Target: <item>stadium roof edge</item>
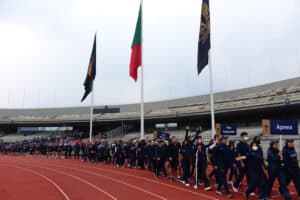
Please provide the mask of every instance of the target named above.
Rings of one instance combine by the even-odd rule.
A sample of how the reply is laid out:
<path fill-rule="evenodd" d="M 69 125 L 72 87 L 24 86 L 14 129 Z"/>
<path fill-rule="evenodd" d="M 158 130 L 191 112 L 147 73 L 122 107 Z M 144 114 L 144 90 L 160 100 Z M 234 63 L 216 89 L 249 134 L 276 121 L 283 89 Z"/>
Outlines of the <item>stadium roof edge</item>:
<path fill-rule="evenodd" d="M 67 107 L 45 108 L 0 108 L 0 115 L 3 116 L 29 115 L 50 116 L 54 115 L 87 114 L 89 113 L 89 107 L 85 106 L 80 107 Z M 275 82 L 252 87 L 233 90 L 229 91 L 219 92 L 215 94 L 215 101 L 238 97 L 244 95 L 253 94 L 257 94 L 269 90 L 274 90 L 281 88 L 293 86 L 300 86 L 300 77 L 296 77 L 298 78 L 294 78 Z M 146 112 L 148 110 L 154 111 L 153 110 L 167 109 L 166 108 L 185 106 L 195 104 L 207 104 L 209 100 L 209 95 L 207 94 L 205 95 L 195 96 L 172 99 L 166 100 L 147 102 L 145 105 Z M 111 105 L 105 105 L 95 106 L 95 108 L 103 108 L 106 106 L 111 107 L 115 107 L 120 108 L 121 112 L 139 112 L 139 104 L 135 103 L 129 103 L 131 104 Z"/>

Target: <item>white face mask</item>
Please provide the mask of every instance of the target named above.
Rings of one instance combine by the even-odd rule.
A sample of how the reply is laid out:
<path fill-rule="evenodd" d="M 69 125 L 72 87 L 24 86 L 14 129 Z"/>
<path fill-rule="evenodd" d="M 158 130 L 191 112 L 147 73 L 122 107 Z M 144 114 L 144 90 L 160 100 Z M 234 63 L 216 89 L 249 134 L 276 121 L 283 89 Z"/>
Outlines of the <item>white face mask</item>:
<path fill-rule="evenodd" d="M 253 151 L 257 151 L 258 149 L 258 147 L 257 146 L 253 146 L 252 149 Z"/>
<path fill-rule="evenodd" d="M 248 141 L 248 137 L 246 135 L 244 138 L 245 141 Z"/>

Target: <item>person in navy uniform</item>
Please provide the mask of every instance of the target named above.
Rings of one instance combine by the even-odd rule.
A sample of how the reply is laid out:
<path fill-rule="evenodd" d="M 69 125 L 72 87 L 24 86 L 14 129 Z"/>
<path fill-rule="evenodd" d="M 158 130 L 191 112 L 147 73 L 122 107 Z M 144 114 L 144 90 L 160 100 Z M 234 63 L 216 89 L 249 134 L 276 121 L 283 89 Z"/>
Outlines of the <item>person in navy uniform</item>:
<path fill-rule="evenodd" d="M 233 141 L 229 141 L 230 157 L 230 164 L 229 166 L 230 172 L 228 184 L 233 185 L 233 184 L 232 180 L 234 176 L 235 179 L 236 180 L 238 176 L 237 169 L 237 161 L 234 159 L 238 156 L 237 151 L 235 147 L 235 142 Z"/>
<path fill-rule="evenodd" d="M 125 153 L 123 147 L 123 142 L 122 140 L 118 140 L 116 144 L 116 166 L 119 167 L 123 167 L 124 165 L 125 157 Z"/>
<path fill-rule="evenodd" d="M 153 169 L 153 156 L 154 154 L 152 144 L 152 140 L 148 140 L 147 143 L 146 147 L 145 148 L 145 158 L 147 165 L 146 163 L 146 167 L 148 171 L 152 171 Z"/>
<path fill-rule="evenodd" d="M 128 148 L 128 157 L 129 161 L 128 163 L 128 167 L 131 168 L 136 166 L 136 151 L 137 149 L 136 140 L 133 140 L 129 143 Z"/>
<path fill-rule="evenodd" d="M 245 156 L 248 152 L 249 154 L 250 149 L 248 143 L 247 144 L 248 138 L 248 134 L 247 132 L 243 132 L 240 134 L 241 140 L 237 145 L 237 151 L 238 157 Z M 238 192 L 238 188 L 243 179 L 246 174 L 246 165 L 245 160 L 241 160 L 237 162 L 237 167 L 239 175 L 238 176 L 234 184 L 233 185 L 233 190 L 234 192 Z"/>
<path fill-rule="evenodd" d="M 177 138 L 174 136 L 173 136 L 170 141 L 170 143 L 168 147 L 168 156 L 170 164 L 171 170 L 170 180 L 174 182 L 175 181 L 175 177 L 179 174 L 177 174 L 179 163 L 179 153 L 181 146 L 180 148 L 180 143 L 179 143 Z"/>
<path fill-rule="evenodd" d="M 255 142 L 258 148 L 257 152 L 258 150 L 258 154 L 259 152 L 263 158 L 263 150 L 261 146 L 260 147 L 261 141 L 261 137 L 257 135 L 258 136 L 256 136 L 253 138 L 253 142 Z"/>
<path fill-rule="evenodd" d="M 227 136 L 223 136 L 220 138 L 220 142 L 221 143 L 217 144 L 214 154 L 215 164 L 215 170 L 217 170 L 218 180 L 217 184 L 218 184 L 217 190 L 216 193 L 220 195 L 223 195 L 222 189 L 224 189 L 228 198 L 232 198 L 232 194 L 229 190 L 227 182 L 227 177 L 226 179 L 228 169 L 230 164 L 230 150 L 227 143 L 228 143 L 228 138 Z"/>
<path fill-rule="evenodd" d="M 213 169 L 209 174 L 208 176 L 210 180 L 211 178 L 212 180 L 213 176 L 215 176 L 216 184 L 218 181 L 218 177 L 216 171 L 218 170 L 215 170 L 215 163 L 214 152 L 217 145 L 218 143 L 219 145 L 220 140 L 220 136 L 218 135 L 214 135 L 214 139 L 211 140 L 209 144 L 208 153 L 208 158 L 210 161 L 212 165 Z"/>
<path fill-rule="evenodd" d="M 163 171 L 166 178 L 167 174 L 165 173 L 164 166 L 166 160 L 166 156 L 167 156 L 164 148 L 164 144 L 165 144 L 163 140 L 159 140 L 158 143 L 158 145 L 156 149 L 155 148 L 155 152 L 154 155 L 156 164 L 154 165 L 156 166 L 155 169 L 155 174 L 158 179 L 160 175 L 160 172 Z"/>
<path fill-rule="evenodd" d="M 260 200 L 264 200 L 266 196 L 265 185 L 266 184 L 265 179 L 264 161 L 263 158 L 258 150 L 259 149 L 256 143 L 257 142 L 251 142 L 250 147 L 251 150 L 245 153 L 245 154 L 246 155 L 237 157 L 237 161 L 240 161 L 245 160 L 247 171 L 248 176 L 252 178 L 250 179 L 249 179 L 247 188 L 245 194 L 246 199 L 248 199 L 250 194 L 258 187 L 259 191 L 259 198 Z"/>
<path fill-rule="evenodd" d="M 268 150 L 268 154 L 267 158 L 268 162 L 268 175 L 269 173 L 268 185 L 266 195 L 269 199 L 271 196 L 273 185 L 277 177 L 282 193 L 284 194 L 285 200 L 291 200 L 291 196 L 286 186 L 286 179 L 284 171 L 282 164 L 283 164 L 283 158 L 278 145 L 279 141 L 275 140 L 270 141 L 270 146 Z"/>
<path fill-rule="evenodd" d="M 189 127 L 186 127 L 186 131 L 185 138 L 182 144 L 182 147 L 181 152 L 182 156 L 181 165 L 183 169 L 183 174 L 181 182 L 186 186 L 190 186 L 189 181 L 189 179 L 191 176 L 190 172 L 192 152 L 193 150 L 193 145 L 199 133 L 197 130 L 197 133 L 193 139 L 189 136 L 188 137 L 189 131 Z"/>
<path fill-rule="evenodd" d="M 206 174 L 207 164 L 207 154 L 206 149 L 208 145 L 204 145 L 202 141 L 202 137 L 200 136 L 199 135 L 197 142 L 196 150 L 195 155 L 195 160 L 197 163 L 197 169 L 198 180 L 195 182 L 199 183 L 201 180 L 204 184 L 204 190 L 207 191 L 211 190 L 212 188 L 210 187 L 208 179 Z M 196 183 L 194 187 L 196 189 L 198 189 L 198 185 Z"/>
<path fill-rule="evenodd" d="M 80 146 L 79 142 L 77 142 L 74 147 L 74 155 L 75 159 L 79 159 L 80 150 Z"/>
<path fill-rule="evenodd" d="M 139 169 L 140 169 L 144 170 L 145 168 L 145 150 L 146 144 L 145 140 L 141 140 L 138 144 L 137 149 L 137 155 L 138 165 Z"/>
<path fill-rule="evenodd" d="M 298 194 L 298 198 L 300 198 L 300 181 L 299 166 L 297 158 L 297 153 L 294 147 L 294 140 L 290 139 L 288 139 L 287 141 L 286 139 L 286 144 L 282 152 L 283 156 L 284 168 L 286 176 L 286 184 L 289 185 L 291 181 L 293 181 L 296 188 Z"/>

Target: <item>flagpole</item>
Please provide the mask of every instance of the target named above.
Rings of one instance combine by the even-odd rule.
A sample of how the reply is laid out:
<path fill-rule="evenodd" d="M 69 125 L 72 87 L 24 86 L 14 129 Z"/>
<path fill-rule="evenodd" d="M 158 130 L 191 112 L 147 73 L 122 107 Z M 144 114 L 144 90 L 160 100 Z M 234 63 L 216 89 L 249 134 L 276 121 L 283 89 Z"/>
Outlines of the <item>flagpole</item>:
<path fill-rule="evenodd" d="M 210 100 L 211 116 L 211 121 L 212 135 L 212 139 L 213 139 L 216 132 L 215 129 L 215 120 L 214 103 L 214 95 L 213 84 L 212 67 L 212 54 L 210 49 L 209 51 L 209 71 L 210 87 Z"/>
<path fill-rule="evenodd" d="M 143 57 L 143 45 L 144 47 L 143 38 L 143 11 L 144 13 L 143 6 L 143 0 L 140 0 L 141 10 L 142 10 L 141 15 L 141 25 L 142 23 L 141 30 L 141 44 L 142 42 L 141 49 L 142 47 L 141 54 L 141 86 L 141 136 L 140 134 L 141 139 L 144 139 L 144 74 Z"/>
<path fill-rule="evenodd" d="M 89 138 L 90 142 L 92 142 L 92 138 L 93 122 L 94 106 L 94 80 L 92 83 L 91 99 L 90 114 L 90 125 Z M 97 52 L 97 46 L 96 44 L 96 48 L 95 51 Z M 96 54 L 95 56 L 97 56 L 97 53 Z M 96 43 L 98 42 L 96 41 L 95 41 Z M 96 57 L 95 60 L 97 60 Z M 96 34 L 97 36 L 97 31 Z M 97 66 L 97 61 L 96 64 Z M 96 65 L 95 67 L 97 67 Z"/>
<path fill-rule="evenodd" d="M 92 88 L 91 100 L 90 113 L 90 124 L 89 139 L 91 143 L 92 140 L 92 136 L 93 122 L 93 118 L 94 102 L 94 88 Z"/>
<path fill-rule="evenodd" d="M 212 32 L 210 28 L 210 44 L 208 64 L 209 66 L 209 70 L 210 88 L 210 100 L 211 116 L 211 120 L 212 136 L 211 134 L 212 138 L 213 139 L 216 133 L 215 126 L 215 117 L 214 100 L 214 96 L 213 81 L 212 64 L 212 42 L 211 44 Z M 211 24 L 208 25 L 211 26 Z M 211 22 L 211 17 L 210 20 Z"/>

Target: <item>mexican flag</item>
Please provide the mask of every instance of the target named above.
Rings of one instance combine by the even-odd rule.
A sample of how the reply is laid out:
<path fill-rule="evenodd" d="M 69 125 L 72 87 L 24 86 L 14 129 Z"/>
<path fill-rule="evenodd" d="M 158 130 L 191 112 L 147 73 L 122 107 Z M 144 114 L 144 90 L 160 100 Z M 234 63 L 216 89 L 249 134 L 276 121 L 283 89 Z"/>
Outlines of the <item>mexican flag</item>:
<path fill-rule="evenodd" d="M 130 66 L 130 75 L 136 82 L 138 77 L 138 69 L 142 64 L 142 7 L 140 6 L 138 18 L 137 22 L 134 36 L 131 47 L 132 51 L 131 53 Z"/>

